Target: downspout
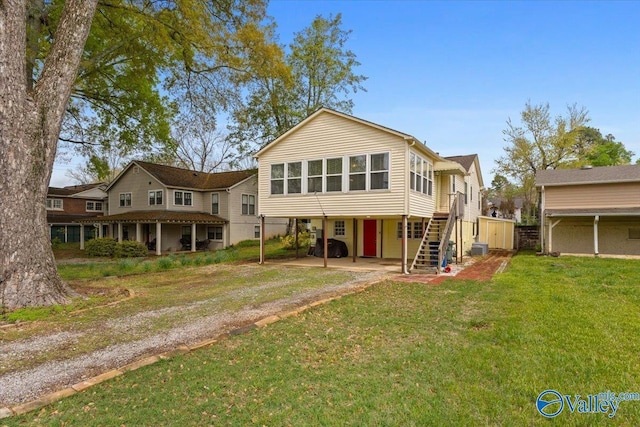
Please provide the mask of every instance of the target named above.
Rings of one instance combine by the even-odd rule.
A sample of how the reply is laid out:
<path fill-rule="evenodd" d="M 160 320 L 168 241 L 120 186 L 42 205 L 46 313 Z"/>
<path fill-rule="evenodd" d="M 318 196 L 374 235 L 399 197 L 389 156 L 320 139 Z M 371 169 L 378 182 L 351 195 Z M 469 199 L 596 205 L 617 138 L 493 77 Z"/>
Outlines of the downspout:
<path fill-rule="evenodd" d="M 540 199 L 541 197 L 540 210 L 540 231 L 539 235 L 540 239 L 540 246 L 543 253 L 545 252 L 545 217 L 545 190 L 544 186 L 541 186 L 541 194 Z"/>
<path fill-rule="evenodd" d="M 598 257 L 599 253 L 598 231 L 599 216 L 600 215 L 595 215 L 594 220 L 594 253 L 595 257 Z"/>

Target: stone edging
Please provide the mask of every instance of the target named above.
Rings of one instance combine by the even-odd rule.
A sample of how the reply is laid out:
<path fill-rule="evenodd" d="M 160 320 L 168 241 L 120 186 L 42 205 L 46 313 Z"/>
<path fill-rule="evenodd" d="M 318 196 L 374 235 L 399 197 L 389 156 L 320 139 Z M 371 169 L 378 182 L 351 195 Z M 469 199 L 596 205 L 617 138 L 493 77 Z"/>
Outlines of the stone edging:
<path fill-rule="evenodd" d="M 214 344 L 223 339 L 233 336 L 245 334 L 255 329 L 261 328 L 286 318 L 295 316 L 311 308 L 342 298 L 342 297 L 359 293 L 378 283 L 383 282 L 385 278 L 378 280 L 339 294 L 318 300 L 291 310 L 268 316 L 252 323 L 237 328 L 222 334 L 216 338 L 205 340 L 190 346 L 183 345 L 168 351 L 141 359 L 75 384 L 68 388 L 47 394 L 35 400 L 10 407 L 0 407 L 0 419 L 21 415 L 41 408 L 62 399 L 84 391 L 92 386 L 134 370 L 153 364 L 161 360 L 169 359 L 175 356 L 185 354 Z"/>

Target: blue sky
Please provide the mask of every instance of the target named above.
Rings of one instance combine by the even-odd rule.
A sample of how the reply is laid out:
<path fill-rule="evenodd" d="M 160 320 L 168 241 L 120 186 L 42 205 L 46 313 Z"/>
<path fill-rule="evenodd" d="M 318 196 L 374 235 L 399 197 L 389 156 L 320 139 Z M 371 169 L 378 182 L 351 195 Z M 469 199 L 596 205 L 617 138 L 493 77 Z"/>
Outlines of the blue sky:
<path fill-rule="evenodd" d="M 611 133 L 629 149 L 640 155 L 640 2 L 555 2 L 551 1 L 521 2 L 502 1 L 488 2 L 466 1 L 306 1 L 272 0 L 268 10 L 277 22 L 282 43 L 290 43 L 293 33 L 307 26 L 316 15 L 342 14 L 343 28 L 352 30 L 348 47 L 356 54 L 361 65 L 357 71 L 369 77 L 365 84 L 367 92 L 354 94 L 353 115 L 413 135 L 444 156 L 479 153 L 485 185 L 490 185 L 495 161 L 502 153 L 505 144 L 502 133 L 509 117 L 516 122 L 528 99 L 534 104 L 550 103 L 552 115 L 564 114 L 568 104 L 576 103 L 589 109 L 592 126 L 599 128 L 604 134 Z"/>
<path fill-rule="evenodd" d="M 501 155 L 505 144 L 502 133 L 509 118 L 517 122 L 526 102 L 550 104 L 552 115 L 565 114 L 567 105 L 575 103 L 590 110 L 591 124 L 606 134 L 611 133 L 629 149 L 640 155 L 640 2 L 502 1 L 319 1 L 271 0 L 267 12 L 276 19 L 281 43 L 288 44 L 295 33 L 309 25 L 315 16 L 342 13 L 343 29 L 352 30 L 347 47 L 355 53 L 361 65 L 356 71 L 368 77 L 364 85 L 368 91 L 353 95 L 355 116 L 413 135 L 444 156 L 479 153 L 485 184 L 490 186 L 495 159 Z M 53 185 L 71 184 L 63 175 L 68 165 L 55 165 Z"/>

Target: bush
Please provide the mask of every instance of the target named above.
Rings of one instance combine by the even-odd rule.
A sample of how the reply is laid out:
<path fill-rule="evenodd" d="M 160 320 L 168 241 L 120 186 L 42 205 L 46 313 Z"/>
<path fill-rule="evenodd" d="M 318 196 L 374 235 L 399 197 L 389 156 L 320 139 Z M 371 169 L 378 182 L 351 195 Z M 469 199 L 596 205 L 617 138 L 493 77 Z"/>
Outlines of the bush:
<path fill-rule="evenodd" d="M 56 237 L 51 240 L 51 244 L 53 249 L 59 249 L 62 244 L 62 242 L 60 238 L 58 237 Z"/>
<path fill-rule="evenodd" d="M 120 258 L 143 257 L 148 255 L 148 248 L 144 243 L 135 241 L 124 241 L 117 244 L 114 251 L 113 256 Z"/>
<path fill-rule="evenodd" d="M 289 235 L 280 238 L 280 242 L 281 242 L 284 249 L 295 249 L 296 245 L 295 236 L 293 235 Z M 298 234 L 298 248 L 304 248 L 309 247 L 310 243 L 310 237 L 308 232 L 303 232 Z"/>
<path fill-rule="evenodd" d="M 98 239 L 89 240 L 86 244 L 85 248 L 88 256 L 107 257 L 112 257 L 114 253 L 117 243 L 115 239 L 111 238 L 96 238 Z"/>

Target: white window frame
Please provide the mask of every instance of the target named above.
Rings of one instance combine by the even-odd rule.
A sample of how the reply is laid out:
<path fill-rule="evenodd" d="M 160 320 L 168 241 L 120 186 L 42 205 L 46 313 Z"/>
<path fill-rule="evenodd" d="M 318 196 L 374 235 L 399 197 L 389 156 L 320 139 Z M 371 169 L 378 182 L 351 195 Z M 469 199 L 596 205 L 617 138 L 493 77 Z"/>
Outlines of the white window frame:
<path fill-rule="evenodd" d="M 55 198 L 47 198 L 46 201 L 46 209 L 49 210 L 63 210 L 64 206 L 63 199 Z"/>
<path fill-rule="evenodd" d="M 304 167 L 305 175 L 305 193 L 311 194 L 316 193 L 324 193 L 326 188 L 324 185 L 325 173 L 325 163 L 324 159 L 313 159 L 305 161 L 305 169 Z M 320 175 L 310 175 L 309 168 L 309 163 L 320 162 Z M 320 190 L 311 191 L 309 187 L 309 179 L 320 179 Z"/>
<path fill-rule="evenodd" d="M 334 236 L 337 237 L 342 237 L 346 236 L 346 221 L 342 220 L 335 220 L 334 223 Z"/>
<path fill-rule="evenodd" d="M 174 206 L 193 206 L 193 192 L 189 191 L 179 190 L 174 190 L 173 193 L 174 193 L 173 202 Z M 181 194 L 181 203 L 176 203 L 176 198 L 177 194 Z M 190 196 L 190 203 L 186 205 L 186 199 L 187 201 L 186 195 L 189 194 Z"/>
<path fill-rule="evenodd" d="M 254 239 L 259 239 L 260 237 L 260 225 L 255 225 L 254 228 Z"/>
<path fill-rule="evenodd" d="M 323 183 L 325 192 L 330 193 L 335 193 L 344 192 L 344 177 L 345 157 L 331 157 L 325 159 L 324 164 L 325 164 L 323 178 Z M 340 160 L 341 164 L 340 171 L 339 173 L 329 173 L 329 162 L 333 160 Z M 339 177 L 340 186 L 340 190 L 329 190 L 329 179 L 334 177 Z"/>
<path fill-rule="evenodd" d="M 103 211 L 103 202 L 99 201 L 86 201 L 86 211 L 89 212 L 99 212 Z"/>
<path fill-rule="evenodd" d="M 213 241 L 223 241 L 224 237 L 224 227 L 220 225 L 215 225 L 207 227 L 207 238 Z"/>
<path fill-rule="evenodd" d="M 250 194 L 246 193 L 241 195 L 241 214 L 245 216 L 255 216 L 256 212 L 256 198 L 255 194 Z M 244 202 L 246 197 L 246 203 Z M 252 201 L 253 198 L 253 203 Z M 246 205 L 246 210 L 245 208 Z"/>
<path fill-rule="evenodd" d="M 373 191 L 386 191 L 390 190 L 391 164 L 391 157 L 389 152 L 378 152 L 376 153 L 372 153 L 368 155 L 367 174 L 368 181 L 367 186 L 368 190 Z M 386 183 L 386 187 L 382 188 L 372 188 L 373 174 L 386 174 L 387 178 Z M 386 156 L 387 165 L 386 169 L 374 170 L 372 169 L 373 165 L 373 156 L 378 156 L 381 155 Z"/>
<path fill-rule="evenodd" d="M 286 174 L 287 172 L 286 163 L 276 163 L 270 165 L 270 195 L 286 195 Z M 276 166 L 282 166 L 282 177 L 274 178 L 273 175 L 273 168 Z M 282 192 L 278 192 L 274 193 L 273 190 L 273 186 L 274 182 L 282 182 Z"/>
<path fill-rule="evenodd" d="M 368 154 L 364 153 L 349 155 L 345 156 L 347 160 L 347 178 L 348 176 L 347 191 L 350 192 L 364 192 L 368 190 L 369 167 L 370 160 Z M 363 171 L 351 172 L 351 164 L 350 159 L 356 157 L 361 157 L 364 156 L 365 160 L 365 170 Z M 352 190 L 350 184 L 352 175 L 364 175 L 364 188 Z"/>
<path fill-rule="evenodd" d="M 415 192 L 430 196 L 433 196 L 433 163 L 429 160 L 420 156 L 415 153 L 411 153 L 410 158 L 410 189 Z"/>
<path fill-rule="evenodd" d="M 220 213 L 220 193 L 214 192 L 216 193 L 211 193 L 211 214 L 214 215 L 219 215 Z M 216 208 L 214 212 L 214 195 L 216 199 L 215 206 Z"/>
<path fill-rule="evenodd" d="M 287 162 L 285 166 L 286 175 L 285 194 L 303 194 L 303 172 L 304 162 L 300 161 L 294 161 L 292 162 Z M 295 192 L 290 192 L 290 183 L 293 181 L 299 181 L 299 191 Z M 290 175 L 292 172 L 292 168 L 289 167 L 295 164 L 299 164 L 299 175 Z"/>
<path fill-rule="evenodd" d="M 163 191 L 162 189 L 158 190 L 149 190 L 148 195 L 148 205 L 151 206 L 162 206 L 164 202 Z M 160 193 L 160 203 L 158 203 L 158 193 Z M 151 203 L 151 199 L 153 195 L 153 199 L 154 203 Z"/>
<path fill-rule="evenodd" d="M 124 193 L 119 193 L 119 207 L 131 207 L 132 205 L 132 193 L 130 192 L 122 192 Z"/>

